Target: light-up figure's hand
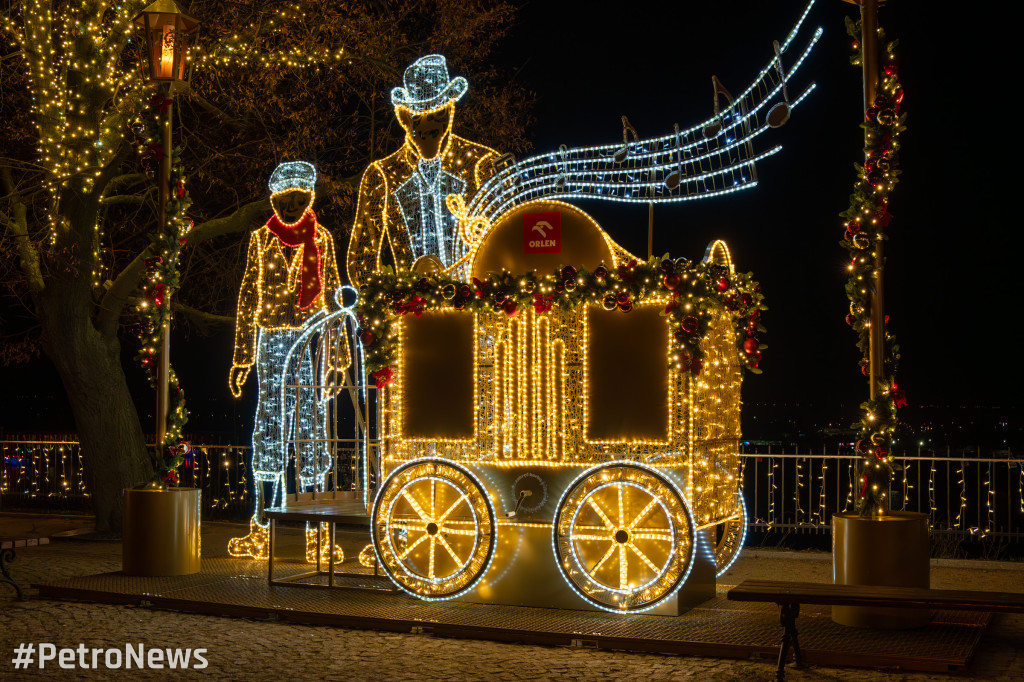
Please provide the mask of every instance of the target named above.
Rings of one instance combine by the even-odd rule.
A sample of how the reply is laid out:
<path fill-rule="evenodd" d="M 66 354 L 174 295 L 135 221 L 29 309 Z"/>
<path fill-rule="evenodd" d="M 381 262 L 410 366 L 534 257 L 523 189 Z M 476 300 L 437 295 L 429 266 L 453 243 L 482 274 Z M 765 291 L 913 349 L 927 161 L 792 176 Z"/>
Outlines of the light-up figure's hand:
<path fill-rule="evenodd" d="M 242 388 L 251 370 L 251 366 L 236 366 L 231 367 L 229 378 L 229 387 L 234 398 L 240 398 L 242 393 Z"/>

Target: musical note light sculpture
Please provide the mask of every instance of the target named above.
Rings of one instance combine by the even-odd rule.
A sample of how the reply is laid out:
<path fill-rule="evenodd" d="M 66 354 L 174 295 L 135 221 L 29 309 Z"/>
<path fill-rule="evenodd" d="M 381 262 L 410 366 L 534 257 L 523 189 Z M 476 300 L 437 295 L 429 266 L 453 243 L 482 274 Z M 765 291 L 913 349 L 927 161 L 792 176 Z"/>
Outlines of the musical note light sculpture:
<path fill-rule="evenodd" d="M 815 87 L 812 81 L 795 100 L 789 101 L 787 85 L 811 53 L 823 32 L 820 27 L 814 30 L 787 73 L 782 67 L 781 58 L 797 39 L 813 4 L 811 0 L 771 60 L 735 100 L 714 77 L 716 113 L 706 121 L 661 137 L 639 139 L 633 126 L 623 117 L 623 143 L 558 150 L 554 152 L 532 156 L 517 162 L 503 156 L 495 166 L 495 172 L 463 208 L 459 216 L 464 224 L 471 221 L 478 227 L 472 230 L 461 229 L 463 237 L 482 234 L 479 224 L 487 224 L 516 206 L 538 199 L 575 201 L 586 199 L 628 202 L 681 202 L 720 196 L 757 186 L 756 163 L 782 150 L 779 144 L 757 153 L 752 143 L 767 131 L 781 125 Z M 730 106 L 718 112 L 718 94 L 725 94 Z"/>

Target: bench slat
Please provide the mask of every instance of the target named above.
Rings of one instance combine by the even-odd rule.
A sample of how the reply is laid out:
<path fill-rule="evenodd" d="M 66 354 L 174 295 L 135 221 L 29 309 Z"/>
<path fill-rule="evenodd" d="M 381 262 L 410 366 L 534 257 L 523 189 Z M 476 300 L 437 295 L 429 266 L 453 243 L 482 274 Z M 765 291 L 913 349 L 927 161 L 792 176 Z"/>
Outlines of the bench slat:
<path fill-rule="evenodd" d="M 737 601 L 791 603 L 848 606 L 942 608 L 953 610 L 970 610 L 996 612 L 1024 612 L 1024 594 L 1018 593 L 875 586 L 847 585 L 759 580 L 747 580 L 728 591 L 727 599 Z"/>

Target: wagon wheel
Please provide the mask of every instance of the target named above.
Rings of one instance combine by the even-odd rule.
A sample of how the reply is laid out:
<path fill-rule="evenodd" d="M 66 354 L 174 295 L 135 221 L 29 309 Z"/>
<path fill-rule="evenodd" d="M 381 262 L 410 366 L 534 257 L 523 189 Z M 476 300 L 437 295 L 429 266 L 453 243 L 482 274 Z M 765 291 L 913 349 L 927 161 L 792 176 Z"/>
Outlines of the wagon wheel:
<path fill-rule="evenodd" d="M 716 546 L 715 550 L 716 566 L 716 577 L 720 577 L 729 569 L 741 552 L 744 542 L 746 533 L 747 517 L 745 509 L 745 502 L 741 491 L 737 490 L 734 497 L 734 503 L 736 507 L 733 517 L 716 526 Z"/>
<path fill-rule="evenodd" d="M 428 600 L 449 599 L 460 595 L 474 587 L 488 567 L 495 549 L 495 517 L 492 505 L 483 487 L 467 469 L 453 462 L 439 459 L 422 459 L 405 463 L 393 471 L 382 485 L 373 506 L 371 532 L 373 545 L 381 567 L 397 586 L 415 596 Z"/>
<path fill-rule="evenodd" d="M 637 463 L 613 462 L 590 469 L 569 486 L 558 505 L 553 531 L 556 560 L 563 577 L 584 599 L 601 608 L 616 611 L 640 611 L 652 608 L 672 596 L 685 581 L 694 560 L 694 531 L 691 513 L 678 488 L 660 472 Z"/>

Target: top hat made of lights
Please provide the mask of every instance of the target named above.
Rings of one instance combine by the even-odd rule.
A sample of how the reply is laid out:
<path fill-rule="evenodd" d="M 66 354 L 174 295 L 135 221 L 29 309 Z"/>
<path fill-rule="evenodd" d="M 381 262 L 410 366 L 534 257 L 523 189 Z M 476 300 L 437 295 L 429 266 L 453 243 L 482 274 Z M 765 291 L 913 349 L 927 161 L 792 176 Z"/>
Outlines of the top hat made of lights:
<path fill-rule="evenodd" d="M 148 81 L 159 83 L 165 82 L 171 84 L 172 91 L 180 88 L 187 83 L 186 70 L 186 57 L 189 44 L 193 42 L 200 22 L 183 12 L 174 0 L 157 0 L 140 12 L 133 20 L 137 31 L 144 43 L 147 55 L 146 64 Z"/>

